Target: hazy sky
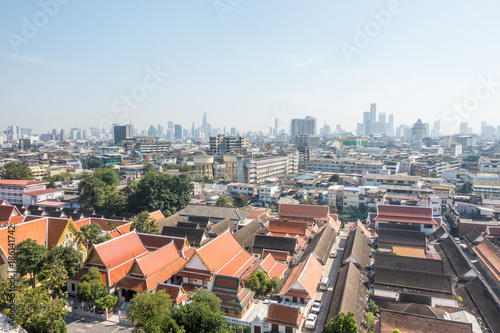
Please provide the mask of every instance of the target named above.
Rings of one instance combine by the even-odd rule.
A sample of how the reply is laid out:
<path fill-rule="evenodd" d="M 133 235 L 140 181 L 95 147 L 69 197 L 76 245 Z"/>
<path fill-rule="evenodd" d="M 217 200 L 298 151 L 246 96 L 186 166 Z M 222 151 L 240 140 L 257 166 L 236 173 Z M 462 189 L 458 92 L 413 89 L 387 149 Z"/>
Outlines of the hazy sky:
<path fill-rule="evenodd" d="M 3 1 L 0 5 L 0 131 L 13 124 L 43 132 L 56 128 L 108 126 L 112 123 L 132 123 L 141 130 L 170 120 L 190 128 L 193 121 L 199 127 L 204 111 L 213 127 L 236 127 L 242 131 L 268 129 L 276 116 L 282 120 L 309 115 L 317 117 L 320 128 L 324 121 L 332 127 L 340 123 L 344 129 L 353 130 L 371 103 L 376 102 L 378 111 L 395 114 L 395 123 L 413 124 L 419 117 L 426 123 L 441 119 L 441 129 L 447 132 L 457 132 L 459 121 L 468 121 L 477 130 L 482 119 L 493 125 L 500 125 L 500 1 L 406 1 L 343 0 L 307 1 L 286 0 L 110 1 Z"/>

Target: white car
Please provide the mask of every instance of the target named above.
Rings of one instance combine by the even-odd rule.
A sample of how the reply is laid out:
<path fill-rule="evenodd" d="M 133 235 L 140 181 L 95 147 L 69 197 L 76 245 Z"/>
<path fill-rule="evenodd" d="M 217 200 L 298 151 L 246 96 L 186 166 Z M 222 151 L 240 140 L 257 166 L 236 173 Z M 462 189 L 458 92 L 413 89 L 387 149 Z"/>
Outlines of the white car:
<path fill-rule="evenodd" d="M 337 255 L 337 251 L 333 250 L 330 254 L 330 258 L 335 258 Z"/>
<path fill-rule="evenodd" d="M 305 323 L 305 328 L 310 329 L 314 329 L 317 318 L 317 315 L 315 314 L 309 314 Z"/>
<path fill-rule="evenodd" d="M 314 302 L 311 308 L 311 312 L 315 314 L 319 313 L 321 306 L 321 301 L 318 300 Z"/>
<path fill-rule="evenodd" d="M 456 237 L 454 239 L 456 243 L 460 244 L 460 238 Z"/>

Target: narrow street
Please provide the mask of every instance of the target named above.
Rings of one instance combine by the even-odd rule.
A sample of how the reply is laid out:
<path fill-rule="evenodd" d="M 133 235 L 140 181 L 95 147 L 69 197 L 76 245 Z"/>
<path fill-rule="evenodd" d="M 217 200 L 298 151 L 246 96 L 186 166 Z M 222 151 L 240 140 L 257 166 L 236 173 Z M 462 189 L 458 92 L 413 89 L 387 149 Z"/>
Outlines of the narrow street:
<path fill-rule="evenodd" d="M 329 280 L 328 290 L 324 291 L 318 288 L 318 292 L 316 293 L 315 300 L 321 300 L 321 309 L 318 316 L 314 330 L 310 330 L 303 327 L 302 328 L 301 332 L 311 332 L 318 333 L 322 332 L 328 313 L 331 298 L 333 294 L 334 284 L 338 273 L 343 252 L 347 237 L 347 232 L 352 224 L 351 222 L 346 224 L 343 230 L 341 230 L 332 249 L 337 251 L 337 255 L 336 258 L 329 258 L 324 269 L 323 276 L 328 276 Z"/>

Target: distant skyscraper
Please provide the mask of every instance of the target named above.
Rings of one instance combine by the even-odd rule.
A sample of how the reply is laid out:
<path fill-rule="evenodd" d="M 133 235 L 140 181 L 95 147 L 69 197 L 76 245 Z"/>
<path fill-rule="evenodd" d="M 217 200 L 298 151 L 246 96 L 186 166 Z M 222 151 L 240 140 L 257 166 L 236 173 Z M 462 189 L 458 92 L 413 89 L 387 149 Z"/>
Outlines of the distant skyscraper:
<path fill-rule="evenodd" d="M 182 139 L 183 132 L 182 130 L 182 126 L 179 124 L 175 124 L 174 127 L 174 138 L 179 140 Z"/>
<path fill-rule="evenodd" d="M 316 120 L 314 117 L 308 116 L 304 119 L 300 119 L 296 118 L 291 120 L 290 129 L 290 139 L 295 141 L 295 137 L 301 135 L 308 135 L 312 136 L 316 134 Z"/>
<path fill-rule="evenodd" d="M 122 126 L 115 126 L 114 129 L 114 138 L 115 144 L 119 144 L 124 140 L 133 138 L 133 129 L 132 125 L 126 125 Z"/>
<path fill-rule="evenodd" d="M 426 127 L 424 123 L 422 123 L 421 119 L 418 119 L 416 123 L 413 126 L 411 130 L 411 136 L 414 138 L 424 138 L 426 134 Z"/>
<path fill-rule="evenodd" d="M 278 136 L 278 118 L 275 118 L 274 131 L 274 136 Z"/>
<path fill-rule="evenodd" d="M 468 128 L 468 124 L 467 122 L 463 122 L 461 123 L 460 124 L 460 129 L 459 133 L 462 134 L 469 134 L 468 132 L 469 126 Z"/>
<path fill-rule="evenodd" d="M 192 123 L 191 134 L 191 138 L 195 138 L 195 126 L 193 121 Z"/>
<path fill-rule="evenodd" d="M 440 134 L 440 120 L 438 120 L 434 122 L 433 129 L 431 133 L 431 136 L 439 136 Z"/>
<path fill-rule="evenodd" d="M 385 112 L 381 112 L 379 115 L 379 122 L 383 124 L 387 123 L 386 122 L 386 114 Z"/>
<path fill-rule="evenodd" d="M 371 123 L 375 123 L 376 121 L 376 104 L 374 103 L 373 102 L 370 106 L 370 119 Z"/>

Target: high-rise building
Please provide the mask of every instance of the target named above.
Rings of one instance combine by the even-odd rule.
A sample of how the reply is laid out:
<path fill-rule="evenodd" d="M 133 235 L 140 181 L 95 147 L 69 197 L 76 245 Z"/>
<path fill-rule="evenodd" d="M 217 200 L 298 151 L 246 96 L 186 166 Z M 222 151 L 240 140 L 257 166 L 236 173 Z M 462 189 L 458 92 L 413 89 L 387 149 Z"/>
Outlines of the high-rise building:
<path fill-rule="evenodd" d="M 387 123 L 386 122 L 386 114 L 385 112 L 381 112 L 379 115 L 379 122 L 383 124 Z"/>
<path fill-rule="evenodd" d="M 149 137 L 158 136 L 158 134 L 157 130 L 154 125 L 150 125 L 150 127 L 148 131 L 148 135 Z"/>
<path fill-rule="evenodd" d="M 306 118 L 302 119 L 296 118 L 291 120 L 290 129 L 290 137 L 292 138 L 299 135 L 311 135 L 311 136 L 316 134 L 316 120 L 314 117 L 308 116 Z"/>
<path fill-rule="evenodd" d="M 376 104 L 374 103 L 373 102 L 370 106 L 370 119 L 371 123 L 375 123 L 376 121 Z"/>
<path fill-rule="evenodd" d="M 231 136 L 226 136 L 222 134 L 216 136 L 210 137 L 210 154 L 219 157 L 231 153 L 237 153 L 248 154 L 251 148 L 250 141 L 248 137 Z"/>
<path fill-rule="evenodd" d="M 183 134 L 182 127 L 180 124 L 175 124 L 174 127 L 174 138 L 177 139 L 181 140 L 183 138 Z"/>
<path fill-rule="evenodd" d="M 460 129 L 459 133 L 462 134 L 471 134 L 469 133 L 473 131 L 469 131 L 469 126 L 467 122 L 464 122 L 460 123 Z"/>
<path fill-rule="evenodd" d="M 124 140 L 133 138 L 133 126 L 131 125 L 126 125 L 122 126 L 115 126 L 114 129 L 114 138 L 115 144 L 120 144 Z"/>
<path fill-rule="evenodd" d="M 434 122 L 432 131 L 431 132 L 431 137 L 435 137 L 440 135 L 440 120 L 438 120 Z"/>
<path fill-rule="evenodd" d="M 421 119 L 418 119 L 416 123 L 413 126 L 411 130 L 411 134 L 412 138 L 424 138 L 426 134 L 426 127 L 424 123 L 422 123 Z"/>

